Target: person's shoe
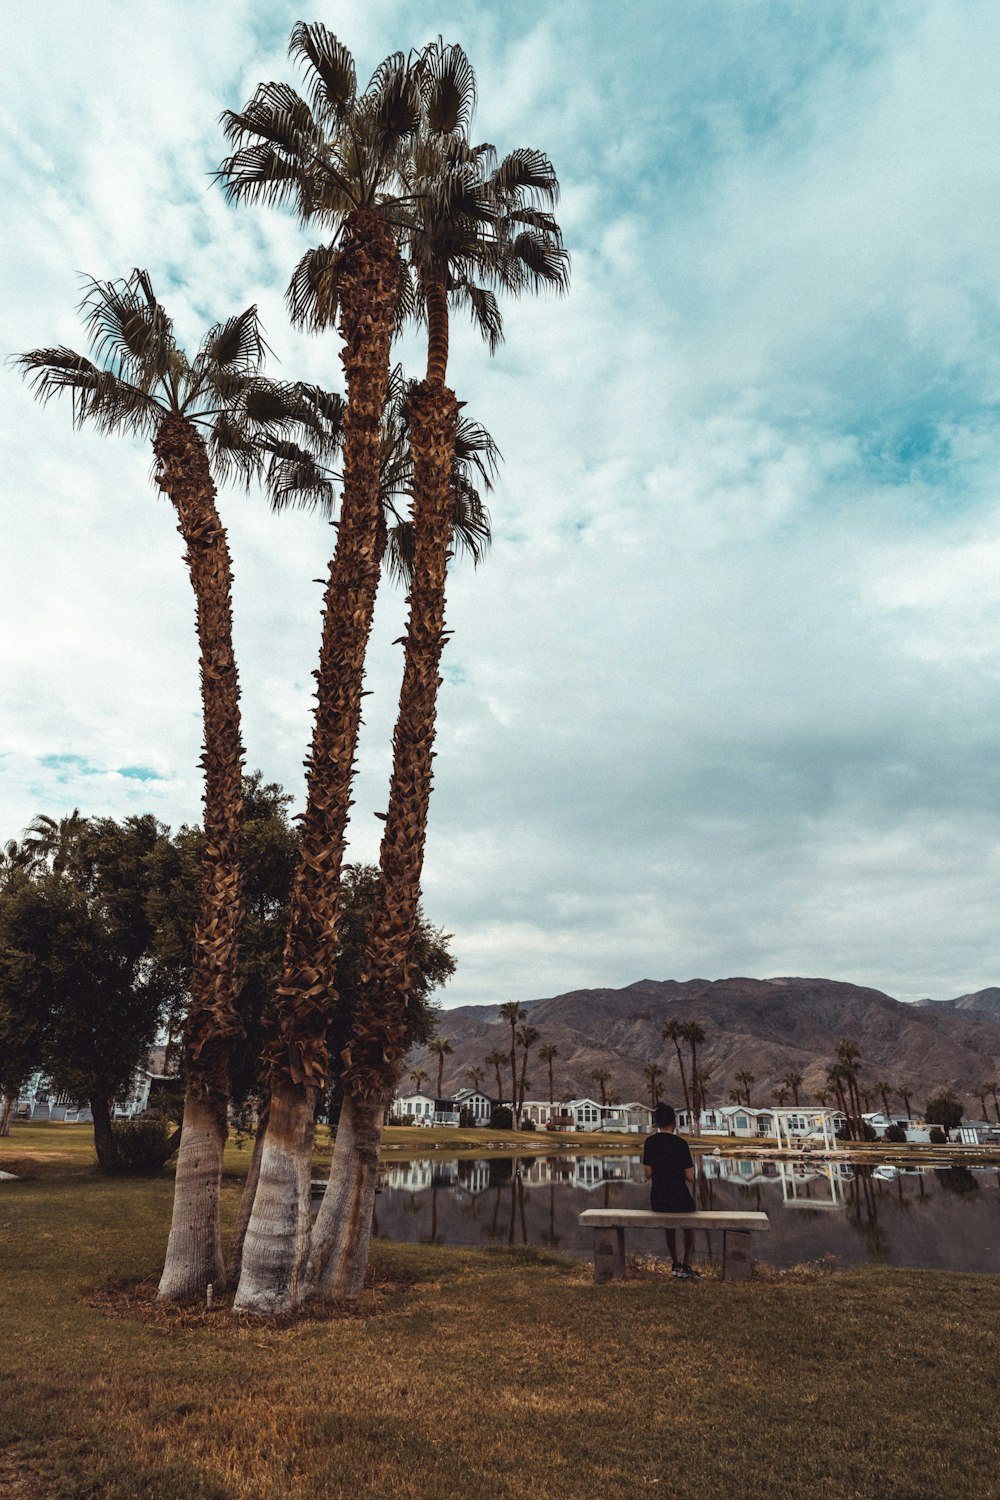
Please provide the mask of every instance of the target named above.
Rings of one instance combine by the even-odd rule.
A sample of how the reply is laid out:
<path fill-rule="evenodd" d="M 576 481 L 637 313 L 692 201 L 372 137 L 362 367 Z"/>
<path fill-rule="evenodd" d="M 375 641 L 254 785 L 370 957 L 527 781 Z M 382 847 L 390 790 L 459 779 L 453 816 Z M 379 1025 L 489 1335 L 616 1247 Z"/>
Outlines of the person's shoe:
<path fill-rule="evenodd" d="M 673 1274 L 678 1275 L 680 1279 L 692 1280 L 693 1279 L 701 1279 L 699 1272 L 695 1270 L 688 1264 L 683 1264 L 679 1271 L 674 1271 Z"/>
<path fill-rule="evenodd" d="M 676 1278 L 683 1279 L 685 1275 L 685 1270 L 681 1263 L 673 1262 L 672 1264 L 671 1275 Z"/>

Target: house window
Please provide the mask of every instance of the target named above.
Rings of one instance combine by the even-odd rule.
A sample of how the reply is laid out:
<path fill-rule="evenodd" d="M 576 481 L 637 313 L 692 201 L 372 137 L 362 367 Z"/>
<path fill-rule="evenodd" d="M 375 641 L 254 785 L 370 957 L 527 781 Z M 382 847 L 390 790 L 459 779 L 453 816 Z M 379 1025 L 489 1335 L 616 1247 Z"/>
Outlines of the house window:
<path fill-rule="evenodd" d="M 748 1119 L 746 1115 L 741 1114 L 736 1116 L 735 1124 L 737 1129 L 744 1129 L 748 1128 Z"/>

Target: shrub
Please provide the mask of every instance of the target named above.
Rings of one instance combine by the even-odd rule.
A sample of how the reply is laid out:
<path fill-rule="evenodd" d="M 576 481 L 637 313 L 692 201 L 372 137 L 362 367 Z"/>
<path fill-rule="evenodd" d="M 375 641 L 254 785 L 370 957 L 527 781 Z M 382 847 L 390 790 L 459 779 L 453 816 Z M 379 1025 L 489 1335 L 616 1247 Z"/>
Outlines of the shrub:
<path fill-rule="evenodd" d="M 521 1130 L 526 1131 L 535 1131 L 537 1127 L 535 1122 L 529 1118 L 521 1122 Z"/>
<path fill-rule="evenodd" d="M 896 1124 L 892 1124 L 885 1130 L 885 1140 L 891 1143 L 898 1144 L 904 1144 L 906 1141 L 906 1131 L 903 1126 Z"/>
<path fill-rule="evenodd" d="M 490 1121 L 491 1128 L 502 1130 L 511 1130 L 513 1126 L 513 1117 L 510 1107 L 503 1105 L 494 1108 L 491 1114 Z"/>
<path fill-rule="evenodd" d="M 877 1140 L 878 1136 L 876 1130 L 869 1122 L 865 1121 L 862 1124 L 862 1140 L 868 1142 Z"/>
<path fill-rule="evenodd" d="M 164 1164 L 164 1151 L 168 1130 L 167 1123 L 163 1117 L 147 1117 L 139 1119 L 112 1122 L 112 1132 L 116 1156 L 115 1171 L 122 1174 L 133 1175 L 151 1174 L 160 1171 Z"/>
<path fill-rule="evenodd" d="M 929 1133 L 929 1142 L 936 1145 L 945 1144 L 948 1138 L 946 1132 L 939 1127 L 933 1127 Z"/>

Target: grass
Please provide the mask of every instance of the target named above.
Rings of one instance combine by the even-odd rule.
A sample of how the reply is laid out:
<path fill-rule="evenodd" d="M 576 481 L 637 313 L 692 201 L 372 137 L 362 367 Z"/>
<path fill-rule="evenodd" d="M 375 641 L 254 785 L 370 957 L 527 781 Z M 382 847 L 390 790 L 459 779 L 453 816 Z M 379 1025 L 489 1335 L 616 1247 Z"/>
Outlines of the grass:
<path fill-rule="evenodd" d="M 662 1495 L 681 1500 L 951 1500 L 957 1494 L 1000 1497 L 1000 1448 L 995 1409 L 995 1331 L 1000 1315 L 1000 1278 L 876 1269 L 841 1274 L 814 1267 L 740 1283 L 673 1283 L 652 1260 L 638 1263 L 629 1282 L 595 1287 L 589 1268 L 537 1252 L 375 1245 L 373 1286 L 358 1309 L 273 1327 L 218 1311 L 161 1309 L 152 1300 L 169 1222 L 171 1179 L 102 1180 L 67 1132 L 63 1160 L 35 1160 L 35 1180 L 0 1185 L 0 1493 L 24 1500 L 299 1500 L 314 1496 L 430 1500 L 460 1494 L 467 1500 L 577 1500 Z M 20 1127 L 0 1159 L 53 1150 L 58 1127 Z M 239 1184 L 226 1187 L 227 1213 L 234 1211 Z"/>

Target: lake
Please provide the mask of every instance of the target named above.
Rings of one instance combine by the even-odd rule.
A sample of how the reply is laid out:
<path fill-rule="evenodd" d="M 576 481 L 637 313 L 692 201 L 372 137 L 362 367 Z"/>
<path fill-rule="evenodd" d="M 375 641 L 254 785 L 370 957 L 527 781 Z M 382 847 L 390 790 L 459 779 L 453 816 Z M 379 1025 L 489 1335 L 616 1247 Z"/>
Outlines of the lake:
<path fill-rule="evenodd" d="M 754 1257 L 780 1268 L 833 1255 L 842 1267 L 874 1262 L 900 1266 L 1000 1273 L 1000 1167 L 905 1168 L 696 1156 L 695 1197 L 701 1209 L 762 1210 L 768 1213 L 772 1232 L 754 1237 Z M 585 1260 L 593 1254 L 593 1232 L 578 1225 L 579 1212 L 591 1207 L 648 1208 L 648 1193 L 639 1155 L 557 1155 L 525 1158 L 459 1159 L 435 1156 L 384 1164 L 375 1215 L 375 1233 L 390 1240 L 471 1246 L 531 1244 Z M 657 1231 L 631 1234 L 628 1253 L 665 1254 L 664 1240 Z M 706 1236 L 698 1232 L 695 1259 L 707 1257 Z M 714 1233 L 710 1253 L 721 1254 L 721 1235 Z"/>

